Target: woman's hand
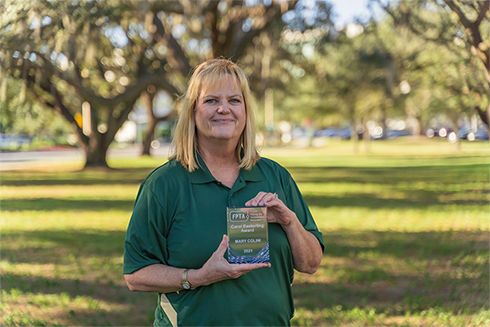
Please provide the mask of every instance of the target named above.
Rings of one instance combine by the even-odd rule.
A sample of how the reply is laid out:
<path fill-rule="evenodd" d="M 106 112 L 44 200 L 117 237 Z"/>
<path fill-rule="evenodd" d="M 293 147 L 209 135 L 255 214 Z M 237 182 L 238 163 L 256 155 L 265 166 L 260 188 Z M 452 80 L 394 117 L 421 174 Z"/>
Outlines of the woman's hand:
<path fill-rule="evenodd" d="M 187 279 L 193 287 L 205 286 L 217 282 L 228 279 L 235 279 L 253 270 L 265 267 L 271 267 L 270 263 L 244 264 L 230 264 L 225 260 L 224 255 L 228 245 L 228 236 L 224 235 L 223 239 L 218 248 L 208 260 L 201 269 L 192 269 L 188 271 Z M 131 291 L 137 291 L 167 293 L 179 291 L 183 289 L 181 285 L 183 270 L 185 269 L 168 266 L 161 264 L 154 264 L 143 268 L 131 274 L 124 274 L 127 285 Z"/>
<path fill-rule="evenodd" d="M 273 193 L 259 192 L 254 198 L 246 202 L 244 206 L 267 206 L 267 212 L 268 222 L 275 222 L 280 224 L 285 232 L 289 242 L 293 259 L 293 264 L 295 269 L 301 272 L 312 274 L 317 270 L 321 262 L 322 256 L 322 249 L 320 244 L 316 237 L 310 232 L 305 229 L 294 212 L 287 207 L 277 196 L 277 194 Z"/>
<path fill-rule="evenodd" d="M 254 198 L 246 202 L 245 206 L 267 206 L 267 212 L 268 222 L 276 222 L 280 224 L 284 227 L 290 225 L 296 217 L 295 213 L 288 208 L 277 196 L 277 194 L 273 193 L 259 192 Z"/>
<path fill-rule="evenodd" d="M 228 246 L 228 236 L 224 234 L 223 239 L 218 248 L 203 266 L 201 269 L 195 270 L 190 270 L 188 274 L 188 279 L 193 286 L 200 286 L 209 285 L 213 283 L 228 279 L 235 279 L 253 270 L 266 267 L 270 267 L 270 263 L 242 264 L 231 264 L 224 258 L 224 254 Z"/>

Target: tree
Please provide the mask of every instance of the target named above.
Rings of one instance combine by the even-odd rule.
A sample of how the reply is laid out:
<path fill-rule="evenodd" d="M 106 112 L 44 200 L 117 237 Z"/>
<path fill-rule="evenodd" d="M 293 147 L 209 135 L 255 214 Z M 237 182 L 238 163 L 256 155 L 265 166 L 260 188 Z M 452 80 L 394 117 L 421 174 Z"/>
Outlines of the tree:
<path fill-rule="evenodd" d="M 39 136 L 31 140 L 39 145 L 38 140 L 45 144 L 49 140 L 53 140 L 58 144 L 68 144 L 68 136 L 72 132 L 62 117 L 51 111 L 45 110 L 40 104 L 25 98 L 25 93 L 21 95 L 23 87 L 23 83 L 10 77 L 6 77 L 9 88 L 5 90 L 3 102 L 10 104 L 7 106 L 3 106 L 0 112 L 0 132 L 7 134 L 14 134 L 30 136 L 34 135 Z"/>
<path fill-rule="evenodd" d="M 434 49 L 428 49 L 425 41 L 413 33 L 396 25 L 388 17 L 378 21 L 371 19 L 367 28 L 374 38 L 373 42 L 376 46 L 377 57 L 380 65 L 384 66 L 384 94 L 387 100 L 382 105 L 381 111 L 383 117 L 387 117 L 387 112 L 391 111 L 391 115 L 408 117 L 411 122 L 412 131 L 414 135 L 423 135 L 425 122 L 430 111 L 427 101 L 423 101 L 429 87 L 424 72 L 431 65 L 431 61 L 426 59 L 428 53 Z M 383 130 L 387 129 L 383 118 L 382 122 Z"/>
<path fill-rule="evenodd" d="M 31 99 L 57 111 L 68 121 L 77 135 L 86 156 L 85 167 L 107 167 L 106 156 L 107 150 L 118 130 L 126 120 L 140 94 L 150 85 L 155 85 L 176 90 L 175 86 L 162 77 L 163 68 L 168 61 L 162 56 L 158 57 L 147 51 L 143 25 L 146 12 L 145 3 L 131 2 L 107 1 L 101 3 L 90 1 L 38 1 L 34 2 L 17 0 L 6 2 L 2 23 L 0 28 L 2 77 L 10 76 L 23 81 L 23 88 L 29 95 Z M 83 126 L 77 122 L 76 117 L 83 110 Z M 125 27 L 128 33 L 133 32 L 135 38 L 126 38 Z M 1 106 L 8 106 L 5 100 Z M 2 90 L 9 86 L 2 85 Z"/>
<path fill-rule="evenodd" d="M 296 2 L 248 1 L 205 1 L 201 2 L 125 1 L 108 0 L 103 2 L 75 0 L 70 2 L 41 0 L 34 2 L 23 0 L 9 0 L 3 7 L 4 13 L 0 31 L 1 77 L 10 76 L 23 81 L 26 92 L 49 108 L 59 111 L 70 124 L 78 136 L 86 155 L 85 167 L 107 167 L 106 152 L 118 130 L 126 120 L 136 100 L 152 86 L 157 90 L 162 89 L 176 97 L 182 92 L 192 66 L 206 58 L 221 56 L 238 60 L 246 49 L 262 31 L 281 21 L 281 15 L 293 8 Z M 74 117 L 84 111 L 84 125 L 80 126 Z M 4 81 L 0 90 L 7 88 Z M 4 101 L 1 106 L 9 105 Z"/>
<path fill-rule="evenodd" d="M 482 120 L 486 125 L 489 132 L 490 130 L 490 40 L 490 2 L 486 1 L 454 1 L 444 0 L 447 6 L 456 14 L 460 24 L 464 27 L 466 43 L 470 50 L 470 52 L 474 57 L 478 58 L 481 64 L 481 70 L 484 74 L 486 82 L 486 98 L 487 105 L 485 108 L 482 100 L 479 105 L 474 106 Z M 466 87 L 482 98 L 482 92 L 485 88 L 481 85 L 471 85 L 471 81 L 468 81 Z"/>
<path fill-rule="evenodd" d="M 281 29 L 284 25 L 281 19 L 282 15 L 295 7 L 297 1 L 280 2 L 272 1 L 206 1 L 201 3 L 183 1 L 174 3 L 171 7 L 156 3 L 152 10 L 153 14 L 158 16 L 166 29 L 177 35 L 176 42 L 172 43 L 175 48 L 170 54 L 175 57 L 172 61 L 183 62 L 183 67 L 191 67 L 207 59 L 219 57 L 229 58 L 235 61 L 250 63 L 249 57 L 251 49 L 256 50 L 264 40 L 263 35 Z M 150 119 L 144 143 L 144 154 L 148 154 L 149 145 L 157 122 L 163 120 L 155 117 L 149 107 Z M 181 80 L 185 81 L 189 74 L 190 70 L 181 70 Z M 256 70 L 250 68 L 246 69 L 250 76 L 256 74 Z"/>
<path fill-rule="evenodd" d="M 378 0 L 372 0 L 387 12 L 392 18 L 396 25 L 409 29 L 429 42 L 441 45 L 460 58 L 462 65 L 458 65 L 459 75 L 463 77 L 463 83 L 460 83 L 459 95 L 473 97 L 472 101 L 465 101 L 466 105 L 471 105 L 476 111 L 489 130 L 490 104 L 490 1 L 469 1 L 447 0 L 442 1 L 430 0 L 409 2 L 407 1 L 393 2 Z M 467 71 L 478 72 L 470 76 Z"/>
<path fill-rule="evenodd" d="M 377 45 L 377 41 L 374 34 L 370 32 L 361 24 L 351 24 L 336 35 L 325 34 L 320 38 L 306 42 L 287 44 L 289 51 L 296 54 L 297 62 L 301 62 L 302 72 L 305 76 L 297 83 L 291 83 L 288 90 L 293 96 L 285 100 L 285 106 L 290 108 L 294 114 L 299 106 L 320 126 L 336 125 L 348 123 L 350 125 L 354 151 L 359 152 L 358 133 L 364 132 L 363 138 L 366 142 L 366 148 L 369 149 L 370 130 L 368 122 L 372 120 L 382 121 L 386 115 L 382 113 L 390 104 L 385 95 L 387 77 L 391 72 L 389 67 L 391 60 L 387 52 Z"/>

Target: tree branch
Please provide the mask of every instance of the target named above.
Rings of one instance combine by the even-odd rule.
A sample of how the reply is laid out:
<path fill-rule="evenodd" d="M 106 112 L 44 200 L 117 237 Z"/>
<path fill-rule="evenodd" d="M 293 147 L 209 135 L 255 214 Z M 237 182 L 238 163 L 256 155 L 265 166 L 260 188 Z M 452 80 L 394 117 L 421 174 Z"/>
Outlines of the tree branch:
<path fill-rule="evenodd" d="M 81 80 L 69 77 L 68 73 L 60 71 L 53 65 L 45 59 L 44 68 L 34 64 L 27 60 L 23 60 L 22 65 L 16 65 L 9 67 L 11 68 L 20 70 L 33 68 L 37 70 L 40 69 L 44 72 L 43 76 L 50 78 L 54 76 L 61 79 L 70 85 L 73 86 L 80 97 L 94 105 L 96 104 L 107 107 L 112 107 L 121 102 L 129 102 L 136 98 L 137 99 L 143 90 L 150 84 L 161 86 L 167 90 L 176 91 L 175 87 L 169 83 L 162 77 L 155 74 L 146 73 L 137 80 L 131 87 L 127 87 L 125 92 L 112 98 L 105 98 L 97 95 L 90 89 L 85 88 L 81 83 Z M 42 57 L 42 54 L 36 53 Z"/>
<path fill-rule="evenodd" d="M 457 14 L 462 24 L 466 27 L 470 27 L 472 24 L 460 8 L 454 1 L 450 0 L 444 0 L 444 1 L 446 4 L 453 12 Z"/>
<path fill-rule="evenodd" d="M 480 11 L 478 16 L 476 20 L 475 19 L 475 24 L 477 24 L 479 26 L 485 17 L 490 8 L 490 3 L 489 1 L 485 1 L 483 2 L 479 2 L 479 9 Z"/>
<path fill-rule="evenodd" d="M 229 43 L 228 52 L 222 54 L 226 56 L 238 58 L 242 57 L 247 47 L 252 43 L 251 41 L 263 31 L 269 29 L 271 25 L 281 19 L 283 13 L 283 9 L 279 6 L 271 6 L 266 10 L 265 17 L 265 24 L 256 28 L 252 28 L 249 32 L 243 34 L 242 37 L 237 37 Z M 292 10 L 298 1 L 288 1 L 287 3 L 288 7 L 287 7 L 286 11 Z"/>
<path fill-rule="evenodd" d="M 81 142 L 84 147 L 89 145 L 89 138 L 83 134 L 82 127 L 81 129 L 74 117 L 70 112 L 68 108 L 64 105 L 62 96 L 61 95 L 56 88 L 47 78 L 43 78 L 42 81 L 37 80 L 37 82 L 33 76 L 27 76 L 27 82 L 32 85 L 35 85 L 48 94 L 52 95 L 54 98 L 54 102 L 49 101 L 43 95 L 36 94 L 35 90 L 36 86 L 33 88 L 27 88 L 37 96 L 35 97 L 45 105 L 53 109 L 58 109 L 60 114 L 66 119 L 75 130 L 79 136 Z"/>
<path fill-rule="evenodd" d="M 183 50 L 173 36 L 165 31 L 165 27 L 155 13 L 153 19 L 153 24 L 157 27 L 156 31 L 154 35 L 157 41 L 164 43 L 167 47 L 167 60 L 172 69 L 176 70 L 183 76 L 188 76 L 191 69 L 188 58 L 186 56 Z"/>

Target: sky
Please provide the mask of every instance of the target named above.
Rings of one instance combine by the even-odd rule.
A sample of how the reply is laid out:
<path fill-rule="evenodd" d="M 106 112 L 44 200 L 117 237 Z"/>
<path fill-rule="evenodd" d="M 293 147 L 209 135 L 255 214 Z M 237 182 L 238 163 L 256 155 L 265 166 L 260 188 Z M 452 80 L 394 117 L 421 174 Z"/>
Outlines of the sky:
<path fill-rule="evenodd" d="M 356 17 L 364 18 L 364 19 L 369 17 L 369 12 L 367 8 L 367 4 L 369 0 L 328 0 L 333 6 L 333 12 L 339 16 L 334 19 L 338 23 L 344 25 L 355 20 Z"/>

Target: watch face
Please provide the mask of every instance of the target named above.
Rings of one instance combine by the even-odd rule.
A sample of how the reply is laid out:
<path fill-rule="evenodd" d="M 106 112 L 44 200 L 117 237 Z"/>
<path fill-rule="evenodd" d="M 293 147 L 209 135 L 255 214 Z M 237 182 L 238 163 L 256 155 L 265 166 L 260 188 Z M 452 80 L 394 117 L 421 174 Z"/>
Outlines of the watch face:
<path fill-rule="evenodd" d="M 190 289 L 190 284 L 186 282 L 183 282 L 182 285 L 184 289 Z"/>

